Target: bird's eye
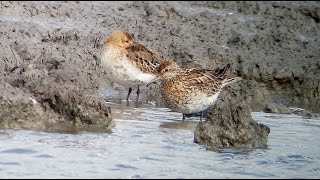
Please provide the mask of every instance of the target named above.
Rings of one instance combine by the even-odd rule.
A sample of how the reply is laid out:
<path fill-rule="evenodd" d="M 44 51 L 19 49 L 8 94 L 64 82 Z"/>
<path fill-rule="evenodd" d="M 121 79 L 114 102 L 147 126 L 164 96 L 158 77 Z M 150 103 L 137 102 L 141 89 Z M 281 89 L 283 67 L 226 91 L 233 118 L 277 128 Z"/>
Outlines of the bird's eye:
<path fill-rule="evenodd" d="M 127 40 L 124 42 L 129 43 L 129 41 Z"/>
<path fill-rule="evenodd" d="M 168 69 L 165 69 L 165 72 L 168 72 Z"/>

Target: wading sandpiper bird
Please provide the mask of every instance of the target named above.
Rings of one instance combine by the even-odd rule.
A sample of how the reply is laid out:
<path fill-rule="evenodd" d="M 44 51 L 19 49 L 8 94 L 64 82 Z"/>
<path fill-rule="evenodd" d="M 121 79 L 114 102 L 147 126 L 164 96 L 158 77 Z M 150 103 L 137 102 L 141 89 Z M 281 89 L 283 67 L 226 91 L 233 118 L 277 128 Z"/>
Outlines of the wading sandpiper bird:
<path fill-rule="evenodd" d="M 103 44 L 101 56 L 101 64 L 110 80 L 119 84 L 120 85 L 129 89 L 126 99 L 128 101 L 133 86 L 137 86 L 137 96 L 136 100 L 139 100 L 140 88 L 141 85 L 145 85 L 149 82 L 156 77 L 156 69 L 158 65 L 162 62 L 162 59 L 155 53 L 143 45 L 137 42 L 135 42 L 131 34 L 125 31 L 115 31 L 108 35 Z"/>
<path fill-rule="evenodd" d="M 151 81 L 147 86 L 153 82 L 157 80 L 161 80 L 160 89 L 163 99 L 169 108 L 177 112 L 183 113 L 183 120 L 185 120 L 185 114 L 197 113 L 200 112 L 200 121 L 202 123 L 203 111 L 210 107 L 214 105 L 222 89 L 227 85 L 241 80 L 242 79 L 239 77 L 228 78 L 226 72 L 230 68 L 230 64 L 225 65 L 223 68 L 218 68 L 214 70 L 202 69 L 183 69 L 178 66 L 175 62 L 170 60 L 165 60 L 167 61 L 162 62 L 157 69 L 158 74 L 156 78 Z"/>

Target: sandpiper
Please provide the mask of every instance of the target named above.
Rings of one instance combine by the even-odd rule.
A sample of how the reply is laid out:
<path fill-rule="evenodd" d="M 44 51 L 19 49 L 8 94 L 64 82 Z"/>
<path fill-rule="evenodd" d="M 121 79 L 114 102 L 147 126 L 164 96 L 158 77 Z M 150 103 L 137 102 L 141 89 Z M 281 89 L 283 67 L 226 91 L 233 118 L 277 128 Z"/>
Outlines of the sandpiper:
<path fill-rule="evenodd" d="M 127 102 L 132 90 L 131 86 L 138 86 L 137 91 L 137 101 L 139 98 L 140 90 L 140 86 L 146 84 L 156 77 L 156 69 L 162 61 L 158 54 L 154 53 L 143 45 L 137 42 L 135 42 L 132 36 L 129 32 L 123 31 L 114 31 L 108 36 L 104 42 L 102 49 L 101 58 L 101 63 L 107 75 L 112 81 L 117 83 L 122 86 L 129 88 L 129 90 L 126 98 Z"/>
<path fill-rule="evenodd" d="M 162 97 L 170 109 L 177 112 L 183 113 L 183 120 L 185 120 L 185 114 L 197 113 L 200 112 L 200 122 L 202 122 L 203 112 L 205 110 L 210 106 L 214 105 L 223 87 L 227 85 L 241 80 L 242 79 L 239 77 L 228 78 L 226 72 L 230 68 L 230 64 L 225 65 L 223 68 L 218 68 L 214 70 L 202 69 L 183 69 L 177 65 L 174 61 L 166 60 L 161 63 L 157 69 L 158 74 L 156 78 L 151 81 L 150 84 L 157 80 L 161 80 L 160 89 Z"/>

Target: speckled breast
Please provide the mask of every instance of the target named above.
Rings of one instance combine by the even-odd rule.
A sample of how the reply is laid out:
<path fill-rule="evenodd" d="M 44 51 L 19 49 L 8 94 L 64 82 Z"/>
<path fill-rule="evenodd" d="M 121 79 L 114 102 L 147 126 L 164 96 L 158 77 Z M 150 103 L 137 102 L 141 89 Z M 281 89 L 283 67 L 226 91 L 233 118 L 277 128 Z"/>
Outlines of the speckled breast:
<path fill-rule="evenodd" d="M 211 106 L 214 105 L 217 99 L 220 92 L 220 91 L 217 93 L 213 95 L 209 95 L 197 89 L 187 89 L 179 88 L 178 82 L 177 84 L 168 83 L 168 84 L 164 83 L 162 86 L 161 91 L 162 96 L 164 100 L 168 107 L 174 111 L 182 113 L 196 113 L 205 110 Z"/>

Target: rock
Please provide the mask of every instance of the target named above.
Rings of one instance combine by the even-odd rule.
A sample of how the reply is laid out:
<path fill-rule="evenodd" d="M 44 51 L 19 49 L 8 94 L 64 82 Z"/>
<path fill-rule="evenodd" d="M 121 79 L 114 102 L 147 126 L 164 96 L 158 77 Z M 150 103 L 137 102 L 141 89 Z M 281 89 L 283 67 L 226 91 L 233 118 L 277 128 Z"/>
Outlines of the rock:
<path fill-rule="evenodd" d="M 264 109 L 263 110 L 264 112 L 269 113 L 275 113 L 286 114 L 290 114 L 290 109 L 282 104 L 271 103 L 267 103 L 269 104 L 266 104 Z"/>
<path fill-rule="evenodd" d="M 308 119 L 314 117 L 311 112 L 305 111 L 304 110 L 302 117 Z"/>
<path fill-rule="evenodd" d="M 43 130 L 46 128 L 44 124 L 48 124 L 54 119 L 59 122 L 59 117 L 55 114 L 44 110 L 41 106 L 41 104 L 37 101 L 33 95 L 27 92 L 24 92 L 17 88 L 13 87 L 9 84 L 1 80 L 0 87 L 0 128 L 3 129 L 11 128 L 20 129 L 26 129 Z"/>
<path fill-rule="evenodd" d="M 308 119 L 311 118 L 318 117 L 320 116 L 316 113 L 312 113 L 309 111 L 301 108 L 291 107 L 290 110 L 291 114 L 293 114 L 301 116 L 304 118 Z"/>
<path fill-rule="evenodd" d="M 318 117 L 317 113 L 313 113 L 307 110 L 301 108 L 287 107 L 282 104 L 272 103 L 267 103 L 264 108 L 263 111 L 267 113 L 271 113 L 288 114 L 294 114 L 300 116 L 301 116 L 308 119 L 309 118 Z"/>
<path fill-rule="evenodd" d="M 296 115 L 303 116 L 305 110 L 301 108 L 295 108 L 291 107 L 290 109 L 291 113 Z"/>
<path fill-rule="evenodd" d="M 264 124 L 258 123 L 253 120 L 251 116 L 251 110 L 241 96 L 238 90 L 232 86 L 225 89 L 220 95 L 215 105 L 209 109 L 207 121 L 201 124 L 199 123 L 195 130 L 194 137 L 194 142 L 199 144 L 206 145 L 210 147 L 219 148 L 233 147 L 242 148 L 263 148 L 267 147 L 268 137 L 269 132 L 270 134 L 270 128 Z"/>

